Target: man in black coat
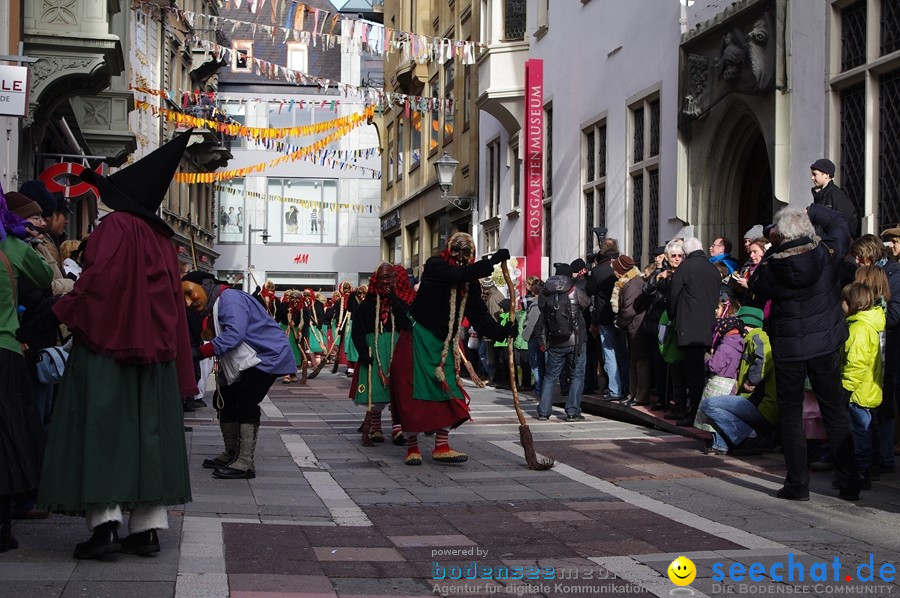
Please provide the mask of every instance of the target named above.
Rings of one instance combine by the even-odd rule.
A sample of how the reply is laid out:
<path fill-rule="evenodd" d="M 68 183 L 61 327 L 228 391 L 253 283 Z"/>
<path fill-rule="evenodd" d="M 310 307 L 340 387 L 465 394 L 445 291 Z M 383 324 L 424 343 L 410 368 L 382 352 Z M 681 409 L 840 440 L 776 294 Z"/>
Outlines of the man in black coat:
<path fill-rule="evenodd" d="M 844 191 L 833 182 L 836 168 L 833 162 L 822 157 L 811 165 L 811 178 L 814 186 L 811 190 L 814 203 L 836 210 L 844 215 L 848 223 L 850 235 L 854 238 L 859 235 L 859 221 L 857 209 Z"/>
<path fill-rule="evenodd" d="M 840 211 L 813 204 L 805 211 L 787 208 L 777 213 L 774 219 L 775 243 L 766 253 L 749 281 L 749 287 L 760 300 L 771 300 L 771 309 L 766 328 L 770 338 L 774 360 L 780 425 L 787 473 L 783 487 L 777 493 L 778 498 L 809 501 L 809 475 L 807 467 L 807 448 L 802 425 L 804 382 L 807 376 L 819 402 L 842 500 L 858 500 L 860 487 L 847 411 L 847 401 L 841 386 L 841 349 L 849 334 L 841 304 L 840 269 L 849 248 L 850 234 L 847 220 Z M 821 239 L 815 235 L 815 226 L 824 231 Z"/>
<path fill-rule="evenodd" d="M 688 392 L 688 404 L 685 416 L 677 421 L 678 425 L 689 426 L 693 424 L 705 384 L 705 356 L 711 347 L 716 308 L 718 304 L 721 276 L 717 267 L 709 262 L 699 239 L 689 238 L 684 241 L 685 260 L 674 272 L 668 289 L 667 307 L 671 321 L 675 324 L 678 346 L 684 353 L 684 369 Z"/>

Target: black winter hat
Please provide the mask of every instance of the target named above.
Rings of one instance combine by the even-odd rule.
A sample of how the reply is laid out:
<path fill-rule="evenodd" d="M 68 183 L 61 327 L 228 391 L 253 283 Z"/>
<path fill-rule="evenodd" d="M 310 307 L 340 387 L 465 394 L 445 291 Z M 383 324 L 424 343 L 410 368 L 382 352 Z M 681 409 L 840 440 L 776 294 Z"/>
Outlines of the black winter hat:
<path fill-rule="evenodd" d="M 31 180 L 22 184 L 19 191 L 26 196 L 38 203 L 41 207 L 43 217 L 48 218 L 56 211 L 58 201 L 54 194 L 51 194 L 42 180 Z"/>
<path fill-rule="evenodd" d="M 813 163 L 810 168 L 827 174 L 833 178 L 836 170 L 835 164 L 831 161 L 825 158 L 820 158 Z"/>
<path fill-rule="evenodd" d="M 562 263 L 554 263 L 555 275 L 560 276 L 570 276 L 574 273 L 572 267 L 570 264 Z"/>

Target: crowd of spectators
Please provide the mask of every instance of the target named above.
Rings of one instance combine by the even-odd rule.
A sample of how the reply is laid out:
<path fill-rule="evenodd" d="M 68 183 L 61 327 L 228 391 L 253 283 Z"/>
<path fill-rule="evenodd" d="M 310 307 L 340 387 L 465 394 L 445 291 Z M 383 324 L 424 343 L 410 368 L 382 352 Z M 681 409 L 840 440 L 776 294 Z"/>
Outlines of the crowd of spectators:
<path fill-rule="evenodd" d="M 742 263 L 727 236 L 714 237 L 706 253 L 700 239 L 686 234 L 654 249 L 650 264 L 638 264 L 599 228 L 597 252 L 569 263 L 554 263 L 554 274 L 546 282 L 530 277 L 520 315 L 523 322 L 517 342 L 520 389 L 533 390 L 538 420 L 551 418 L 557 383 L 565 399 L 565 421 L 581 421 L 581 394 L 598 394 L 606 401 L 657 411 L 680 426 L 696 426 L 712 433 L 705 454 L 747 456 L 762 451 L 783 451 L 787 473 L 779 499 L 809 500 L 809 470 L 832 470 L 840 498 L 855 500 L 881 473 L 894 471 L 894 429 L 900 307 L 900 227 L 852 239 L 859 226 L 854 206 L 833 182 L 834 164 L 823 158 L 812 165 L 813 203 L 807 209 L 785 208 L 776 213 L 772 224 L 752 226 L 744 235 Z M 479 346 L 482 369 L 495 387 L 507 388 L 505 353 L 471 332 L 466 341 L 470 351 Z M 503 311 L 503 295 L 486 279 L 483 294 L 493 315 Z"/>

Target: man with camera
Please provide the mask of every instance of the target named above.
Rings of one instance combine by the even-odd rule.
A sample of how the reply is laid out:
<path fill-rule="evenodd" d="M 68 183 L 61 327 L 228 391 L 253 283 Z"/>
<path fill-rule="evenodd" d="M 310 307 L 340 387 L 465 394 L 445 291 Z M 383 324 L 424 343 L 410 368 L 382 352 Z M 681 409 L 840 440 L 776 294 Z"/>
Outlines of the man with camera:
<path fill-rule="evenodd" d="M 611 238 L 606 239 L 606 228 L 593 229 L 600 243 L 600 250 L 596 257 L 597 264 L 592 268 L 587 278 L 585 289 L 593 304 L 592 325 L 599 327 L 601 350 L 608 386 L 606 399 L 611 401 L 623 399 L 627 392 L 622 379 L 620 365 L 626 363 L 625 350 L 625 340 L 623 332 L 614 326 L 614 316 L 611 301 L 616 280 L 612 268 L 612 261 L 619 256 L 617 240 Z"/>

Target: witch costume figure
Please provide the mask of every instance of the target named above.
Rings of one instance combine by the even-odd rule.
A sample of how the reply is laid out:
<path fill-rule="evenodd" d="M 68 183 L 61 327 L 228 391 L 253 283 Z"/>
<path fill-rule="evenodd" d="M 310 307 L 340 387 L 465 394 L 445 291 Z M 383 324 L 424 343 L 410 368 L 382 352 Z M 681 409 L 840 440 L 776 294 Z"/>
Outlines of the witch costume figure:
<path fill-rule="evenodd" d="M 255 479 L 254 457 L 261 414 L 259 405 L 277 378 L 296 372 L 294 359 L 287 339 L 279 326 L 252 296 L 217 280 L 208 272 L 192 271 L 182 277 L 182 288 L 185 305 L 203 317 L 202 339 L 210 340 L 195 350 L 194 360 L 214 357 L 218 359 L 216 406 L 225 449 L 220 455 L 204 460 L 203 467 L 213 469 L 213 477 L 224 479 Z"/>
<path fill-rule="evenodd" d="M 308 312 L 308 333 L 307 340 L 310 352 L 316 355 L 321 356 L 328 348 L 323 332 L 325 324 L 325 308 L 322 302 L 318 301 L 316 294 L 312 289 L 308 288 L 303 292 L 304 307 Z"/>
<path fill-rule="evenodd" d="M 295 371 L 282 379 L 282 384 L 288 384 L 298 382 L 296 369 L 301 369 L 303 373 L 302 383 L 306 383 L 306 374 L 308 366 L 306 351 L 307 344 L 305 339 L 308 333 L 308 320 L 303 304 L 302 293 L 294 288 L 285 291 L 280 302 L 276 304 L 276 319 L 287 337 L 296 365 Z"/>
<path fill-rule="evenodd" d="M 347 348 L 351 343 L 348 342 L 351 314 L 350 303 L 352 291 L 352 284 L 348 281 L 343 281 L 333 295 L 334 300 L 332 317 L 333 333 L 333 342 L 340 343 L 335 353 L 335 357 L 336 363 L 340 363 L 342 353 L 349 369 L 349 356 Z"/>
<path fill-rule="evenodd" d="M 480 297 L 479 279 L 491 275 L 494 265 L 509 258 L 509 251 L 501 248 L 488 259 L 474 260 L 475 242 L 469 234 L 455 233 L 442 252 L 426 261 L 417 293 L 409 311 L 412 330 L 400 332 L 391 369 L 391 388 L 407 447 L 406 465 L 420 465 L 422 461 L 416 436 L 422 432 L 435 431 L 435 444 L 431 459 L 441 463 L 461 463 L 468 459 L 466 454 L 452 449 L 449 444 L 449 431 L 469 420 L 468 397 L 461 387 L 459 376 L 459 354 L 454 347 L 458 337 L 460 323 L 465 316 L 479 333 L 490 338 L 504 338 L 516 335 L 516 324 L 501 326 L 489 314 L 486 306 Z"/>
<path fill-rule="evenodd" d="M 357 354 L 358 369 L 351 385 L 350 397 L 358 404 L 368 406 L 364 428 L 373 443 L 382 443 L 385 439 L 381 424 L 382 411 L 391 401 L 389 378 L 393 356 L 400 329 L 411 330 L 407 312 L 415 296 L 415 291 L 410 287 L 404 268 L 383 262 L 371 277 L 366 297 L 354 312 L 354 325 L 352 329 L 352 341 Z M 401 446 L 404 442 L 399 420 L 392 417 L 392 442 Z M 392 416 L 397 412 L 392 408 Z"/>
<path fill-rule="evenodd" d="M 56 303 L 51 312 L 74 333 L 74 342 L 60 387 L 49 433 L 38 502 L 53 512 L 85 516 L 93 536 L 75 547 L 75 559 L 91 559 L 115 552 L 147 554 L 161 550 L 157 530 L 168 528 L 167 506 L 190 502 L 191 494 L 180 398 L 197 394 L 177 256 L 170 239 L 174 233 L 157 214 L 190 137 L 190 130 L 130 166 L 106 178 L 86 169 L 80 178 L 97 188 L 104 204 L 115 211 L 101 219 L 84 254 L 83 271 L 73 289 Z M 130 535 L 120 541 L 118 533 L 125 509 L 131 512 L 128 524 Z"/>

